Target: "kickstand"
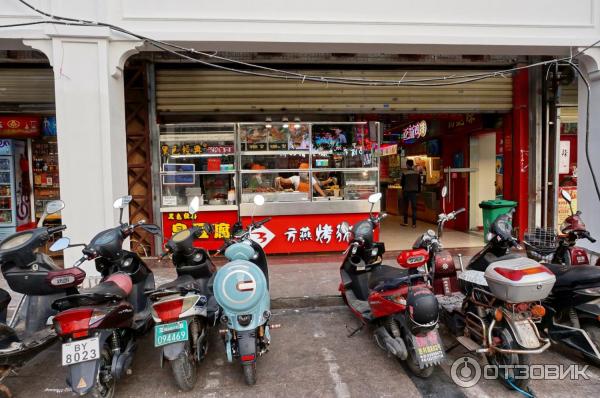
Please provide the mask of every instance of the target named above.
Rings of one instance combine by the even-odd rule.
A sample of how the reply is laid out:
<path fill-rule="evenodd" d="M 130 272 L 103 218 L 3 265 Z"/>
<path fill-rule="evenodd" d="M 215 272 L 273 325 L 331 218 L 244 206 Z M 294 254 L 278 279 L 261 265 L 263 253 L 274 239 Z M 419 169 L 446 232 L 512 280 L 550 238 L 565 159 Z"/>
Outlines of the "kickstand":
<path fill-rule="evenodd" d="M 363 329 L 364 325 L 364 323 L 360 323 L 362 324 L 357 328 L 351 331 L 349 335 L 346 336 L 349 338 L 350 338 L 354 336 L 356 334 Z M 350 328 L 349 330 L 348 325 L 346 325 L 346 328 L 349 332 L 350 330 Z"/>

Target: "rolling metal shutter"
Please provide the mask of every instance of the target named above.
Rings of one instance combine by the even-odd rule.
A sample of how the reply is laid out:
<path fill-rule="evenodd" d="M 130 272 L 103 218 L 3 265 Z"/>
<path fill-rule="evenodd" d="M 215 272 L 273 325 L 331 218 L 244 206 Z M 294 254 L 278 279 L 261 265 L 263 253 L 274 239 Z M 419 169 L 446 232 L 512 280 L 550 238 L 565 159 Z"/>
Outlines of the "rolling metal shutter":
<path fill-rule="evenodd" d="M 300 112 L 348 113 L 417 112 L 466 112 L 509 111 L 512 107 L 512 80 L 511 76 L 491 78 L 466 84 L 441 87 L 372 87 L 340 85 L 265 78 L 214 70 L 192 69 L 156 69 L 156 99 L 158 112 L 225 113 L 248 113 L 285 111 Z M 478 71 L 459 71 L 345 70 L 313 70 L 299 72 L 321 76 L 341 76 L 396 80 L 445 76 Z"/>
<path fill-rule="evenodd" d="M 45 104 L 54 103 L 54 77 L 52 69 L 32 68 L 0 68 L 0 103 L 23 104 Z"/>

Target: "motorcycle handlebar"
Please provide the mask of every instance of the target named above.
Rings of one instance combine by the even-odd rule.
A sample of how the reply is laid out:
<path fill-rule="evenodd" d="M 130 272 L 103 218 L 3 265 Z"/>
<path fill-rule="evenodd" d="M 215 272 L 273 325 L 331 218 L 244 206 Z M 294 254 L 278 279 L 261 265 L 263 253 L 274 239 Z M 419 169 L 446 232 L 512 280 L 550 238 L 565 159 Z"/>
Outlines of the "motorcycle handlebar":
<path fill-rule="evenodd" d="M 271 217 L 266 217 L 266 218 L 262 220 L 255 223 L 255 227 L 259 227 L 265 224 L 271 220 L 273 218 Z"/>
<path fill-rule="evenodd" d="M 67 226 L 65 225 L 60 225 L 60 226 L 48 228 L 48 230 L 47 228 L 48 234 L 53 234 L 67 229 Z"/>
<path fill-rule="evenodd" d="M 596 241 L 596 239 L 591 236 L 589 232 L 586 231 L 584 234 L 584 237 L 588 239 L 591 243 L 595 243 Z"/>

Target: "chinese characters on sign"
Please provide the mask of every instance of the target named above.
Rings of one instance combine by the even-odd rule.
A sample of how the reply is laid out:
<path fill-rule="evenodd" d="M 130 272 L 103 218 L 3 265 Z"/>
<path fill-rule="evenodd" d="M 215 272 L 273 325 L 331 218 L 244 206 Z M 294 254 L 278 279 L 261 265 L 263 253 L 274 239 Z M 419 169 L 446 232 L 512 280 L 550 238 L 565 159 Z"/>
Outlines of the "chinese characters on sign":
<path fill-rule="evenodd" d="M 421 122 L 410 125 L 402 131 L 402 141 L 405 143 L 413 143 L 419 138 L 425 137 L 427 130 L 427 125 L 426 121 L 422 120 Z"/>
<path fill-rule="evenodd" d="M 333 226 L 326 223 L 324 224 L 318 224 L 314 229 L 314 240 L 311 227 L 303 226 L 299 228 L 293 227 L 289 227 L 286 232 L 284 232 L 287 242 L 294 243 L 298 240 L 298 242 L 313 241 L 323 244 L 327 244 L 331 243 L 333 235 Z M 336 238 L 337 242 L 348 242 L 350 238 L 350 232 L 342 233 L 341 230 L 341 223 L 336 225 Z"/>
<path fill-rule="evenodd" d="M 171 224 L 171 235 L 175 234 L 189 228 L 189 223 L 182 222 L 192 220 L 191 226 L 202 227 L 206 223 L 200 222 L 194 222 L 197 218 L 197 214 L 192 214 L 185 212 L 167 213 L 167 219 L 175 222 Z M 214 231 L 213 236 L 209 236 L 204 230 L 199 239 L 207 239 L 211 238 L 218 239 L 229 239 L 231 236 L 231 223 L 220 222 L 218 223 L 214 223 Z"/>

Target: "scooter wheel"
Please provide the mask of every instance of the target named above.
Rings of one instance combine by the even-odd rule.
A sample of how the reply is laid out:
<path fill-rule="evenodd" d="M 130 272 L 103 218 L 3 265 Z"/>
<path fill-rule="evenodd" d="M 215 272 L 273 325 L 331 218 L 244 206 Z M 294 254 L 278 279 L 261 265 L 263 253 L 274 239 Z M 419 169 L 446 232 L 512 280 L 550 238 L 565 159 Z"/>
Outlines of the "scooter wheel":
<path fill-rule="evenodd" d="M 509 388 L 513 388 L 515 386 L 522 390 L 525 390 L 529 382 L 529 378 L 515 378 L 514 371 L 509 370 L 505 367 L 506 365 L 517 366 L 529 365 L 529 356 L 524 354 L 503 354 L 497 353 L 489 357 L 490 364 L 498 366 L 498 375 L 501 382 Z M 494 329 L 494 335 L 502 339 L 501 347 L 507 349 L 518 349 L 519 347 L 512 333 L 506 328 Z"/>
<path fill-rule="evenodd" d="M 197 369 L 196 362 L 192 359 L 192 355 L 187 352 L 182 352 L 177 358 L 171 361 L 171 366 L 176 383 L 179 388 L 184 391 L 191 391 L 196 383 L 197 377 Z"/>
<path fill-rule="evenodd" d="M 250 364 L 242 364 L 245 381 L 247 385 L 251 386 L 256 384 L 256 363 L 254 362 Z"/>
<path fill-rule="evenodd" d="M 600 351 L 600 328 L 594 324 L 588 323 L 584 323 L 581 328 L 587 333 L 591 340 L 596 346 Z M 590 356 L 586 355 L 586 359 L 591 363 L 596 366 L 600 367 L 600 359 Z"/>

